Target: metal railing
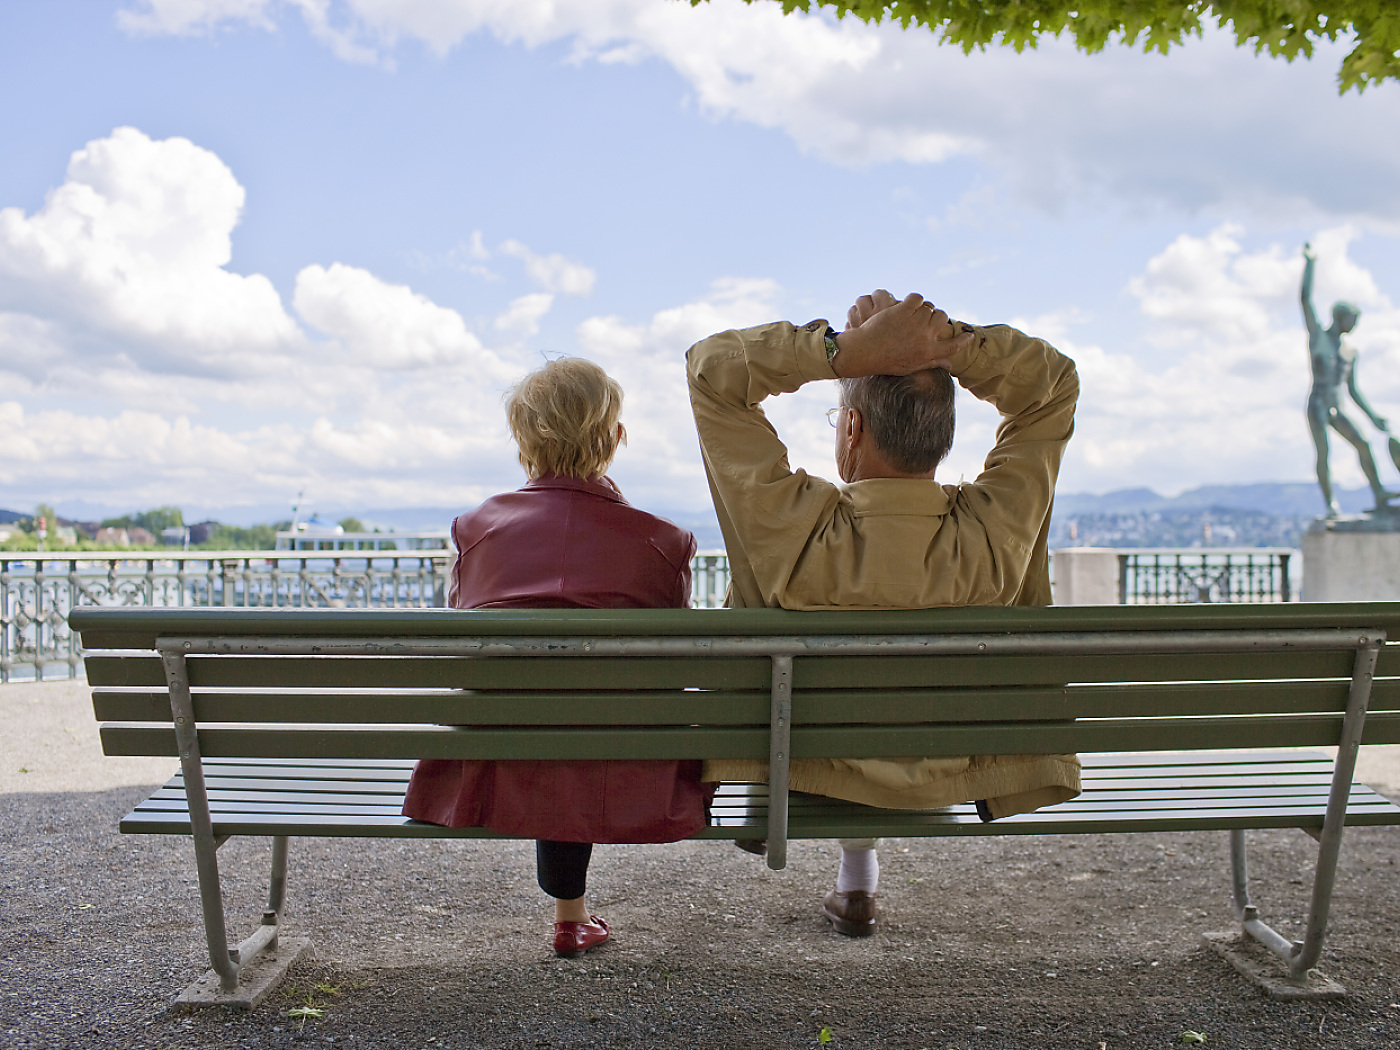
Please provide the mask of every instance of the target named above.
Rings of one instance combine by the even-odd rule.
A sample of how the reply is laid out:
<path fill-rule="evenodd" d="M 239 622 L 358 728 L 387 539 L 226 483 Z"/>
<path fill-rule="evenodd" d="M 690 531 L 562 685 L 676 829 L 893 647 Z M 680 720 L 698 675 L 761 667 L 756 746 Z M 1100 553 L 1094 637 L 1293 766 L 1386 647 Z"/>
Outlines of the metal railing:
<path fill-rule="evenodd" d="M 81 676 L 81 651 L 66 622 L 69 611 L 78 606 L 307 608 L 366 607 L 431 607 L 444 605 L 451 551 L 317 552 L 248 551 L 152 553 L 50 553 L 0 557 L 0 680 Z"/>
<path fill-rule="evenodd" d="M 447 583 L 454 551 L 343 551 L 120 552 L 20 553 L 0 560 L 0 681 L 81 676 L 82 653 L 66 622 L 70 609 L 84 605 L 171 607 L 212 606 L 263 608 L 440 607 L 446 605 Z M 1119 601 L 1126 604 L 1198 602 L 1267 602 L 1299 600 L 1289 563 L 1298 552 L 1284 549 L 1246 550 L 1130 550 L 1119 554 Z M 692 562 L 692 605 L 697 608 L 721 608 L 730 581 L 729 564 L 723 551 L 698 553 Z"/>
<path fill-rule="evenodd" d="M 1249 549 L 1126 550 L 1119 553 L 1119 604 L 1229 603 L 1265 603 L 1299 601 L 1296 574 L 1289 572 L 1299 551 L 1285 548 L 1253 548 Z"/>
<path fill-rule="evenodd" d="M 0 681 L 81 677 L 83 653 L 67 625 L 68 612 L 77 606 L 305 608 L 445 607 L 453 550 L 382 551 L 309 551 L 89 552 L 0 555 Z M 728 562 L 723 552 L 704 552 L 692 561 L 694 606 L 714 609 L 722 606 L 729 581 Z"/>

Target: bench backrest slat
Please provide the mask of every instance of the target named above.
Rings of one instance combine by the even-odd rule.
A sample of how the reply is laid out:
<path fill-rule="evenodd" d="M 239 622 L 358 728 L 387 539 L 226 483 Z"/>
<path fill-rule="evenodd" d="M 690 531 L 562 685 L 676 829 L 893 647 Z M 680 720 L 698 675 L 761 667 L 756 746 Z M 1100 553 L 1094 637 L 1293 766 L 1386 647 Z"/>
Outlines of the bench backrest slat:
<path fill-rule="evenodd" d="M 198 722 L 326 722 L 500 725 L 755 725 L 768 723 L 768 692 L 645 690 L 601 692 L 390 692 L 309 691 L 280 687 L 268 690 L 194 691 L 194 710 Z M 799 691 L 794 699 L 794 718 L 800 724 L 909 724 L 1206 715 L 1300 714 L 1343 711 L 1347 701 L 1348 682 L 1330 681 L 1144 683 L 1057 687 L 830 690 Z M 101 721 L 168 721 L 171 715 L 167 690 L 98 688 L 93 691 L 94 712 Z M 1400 709 L 1400 680 L 1377 682 L 1371 702 L 1372 717 Z"/>
<path fill-rule="evenodd" d="M 429 727 L 358 727 L 354 729 L 299 725 L 215 725 L 199 728 L 200 749 L 206 757 L 443 758 L 738 758 L 767 759 L 768 728 L 679 726 L 607 728 L 532 727 L 528 734 L 511 727 L 460 729 Z M 1250 718 L 1148 719 L 1139 721 L 1065 722 L 978 725 L 874 726 L 870 725 L 795 727 L 792 738 L 792 756 L 845 758 L 1075 752 L 1090 751 L 1312 746 L 1340 737 L 1341 714 Z M 154 724 L 106 723 L 100 730 L 105 753 L 112 755 L 177 755 L 173 728 Z M 1364 743 L 1400 743 L 1400 717 L 1390 716 L 1367 722 Z"/>

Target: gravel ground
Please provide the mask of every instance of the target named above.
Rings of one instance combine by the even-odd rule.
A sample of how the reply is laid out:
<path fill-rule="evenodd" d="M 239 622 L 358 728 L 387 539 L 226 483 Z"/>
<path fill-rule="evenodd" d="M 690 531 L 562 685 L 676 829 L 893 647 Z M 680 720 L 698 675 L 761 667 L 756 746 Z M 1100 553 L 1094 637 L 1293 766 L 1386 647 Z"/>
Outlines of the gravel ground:
<path fill-rule="evenodd" d="M 178 838 L 119 836 L 115 822 L 164 775 L 150 767 L 117 768 L 97 752 L 81 685 L 0 686 L 0 1013 L 0 1048 L 350 1047 L 400 1049 L 564 1046 L 711 1047 L 1081 1048 L 1104 1050 L 1181 1046 L 1188 1031 L 1205 1035 L 1207 1048 L 1390 1047 L 1400 1045 L 1400 828 L 1354 829 L 1347 834 L 1322 969 L 1348 987 L 1349 998 L 1324 1005 L 1270 1001 L 1199 944 L 1199 931 L 1232 927 L 1224 833 L 983 840 L 891 840 L 882 849 L 883 922 L 876 936 L 859 942 L 834 935 L 816 912 L 838 856 L 832 843 L 793 843 L 789 870 L 778 874 L 722 842 L 597 848 L 590 896 L 615 929 L 614 942 L 578 960 L 557 960 L 548 949 L 548 909 L 535 883 L 529 843 L 296 840 L 291 856 L 288 933 L 311 935 L 316 951 L 265 1005 L 247 1014 L 176 1009 L 172 998 L 206 968 L 190 844 Z M 1284 929 L 1304 914 L 1314 843 L 1299 831 L 1251 834 L 1252 870 L 1265 917 Z M 249 934 L 261 909 L 270 850 L 265 841 L 233 839 L 220 852 L 234 939 Z M 1388 777 L 1394 757 L 1372 754 L 1369 767 Z M 308 1005 L 322 1015 L 300 1018 L 289 1012 Z"/>

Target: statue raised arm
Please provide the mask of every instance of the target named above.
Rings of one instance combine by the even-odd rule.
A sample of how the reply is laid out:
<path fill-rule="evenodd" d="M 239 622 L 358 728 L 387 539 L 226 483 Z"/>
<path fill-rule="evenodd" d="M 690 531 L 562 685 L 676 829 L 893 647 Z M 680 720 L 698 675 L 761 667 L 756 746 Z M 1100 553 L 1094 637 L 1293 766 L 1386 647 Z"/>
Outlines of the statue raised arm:
<path fill-rule="evenodd" d="M 1372 490 L 1375 501 L 1374 511 L 1388 508 L 1388 501 L 1400 494 L 1383 489 L 1370 447 L 1354 423 L 1342 410 L 1342 392 L 1344 388 L 1352 400 L 1380 430 L 1388 432 L 1387 421 L 1373 410 L 1361 394 L 1356 379 L 1356 349 L 1342 343 L 1342 336 L 1352 330 L 1359 319 L 1359 309 L 1349 302 L 1341 301 L 1333 305 L 1331 326 L 1324 329 L 1318 320 L 1311 299 L 1316 257 L 1310 245 L 1305 244 L 1303 250 L 1305 262 L 1301 288 L 1301 303 L 1308 332 L 1312 381 L 1307 407 L 1307 417 L 1316 452 L 1317 476 L 1329 518 L 1341 513 L 1333 494 L 1330 471 L 1328 429 L 1334 430 L 1356 449 L 1362 469 Z"/>

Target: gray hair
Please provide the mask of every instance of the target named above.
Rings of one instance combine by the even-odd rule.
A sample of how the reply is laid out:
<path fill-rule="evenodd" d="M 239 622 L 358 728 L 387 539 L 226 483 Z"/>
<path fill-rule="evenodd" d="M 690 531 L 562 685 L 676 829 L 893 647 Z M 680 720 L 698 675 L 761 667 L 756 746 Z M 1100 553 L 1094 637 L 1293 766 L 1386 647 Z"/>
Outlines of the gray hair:
<path fill-rule="evenodd" d="M 946 369 L 936 368 L 919 371 L 906 376 L 879 375 L 840 380 L 842 405 L 859 411 L 877 446 L 894 468 L 908 474 L 930 474 L 950 451 L 954 434 L 954 382 Z"/>

